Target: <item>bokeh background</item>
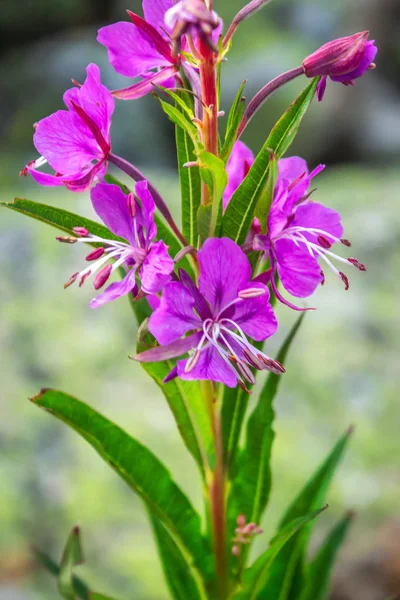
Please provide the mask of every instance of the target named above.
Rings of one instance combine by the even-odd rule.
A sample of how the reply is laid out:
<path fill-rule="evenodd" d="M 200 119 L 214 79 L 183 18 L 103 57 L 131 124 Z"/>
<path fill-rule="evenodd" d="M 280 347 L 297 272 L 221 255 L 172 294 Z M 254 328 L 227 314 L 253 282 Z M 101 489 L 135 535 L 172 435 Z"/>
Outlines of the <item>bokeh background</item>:
<path fill-rule="evenodd" d="M 399 307 L 400 71 L 400 2 L 394 0 L 277 0 L 241 27 L 223 72 L 223 107 L 227 107 L 243 78 L 248 80 L 246 94 L 249 99 L 270 77 L 299 64 L 303 57 L 331 38 L 370 28 L 379 45 L 378 68 L 349 88 L 330 82 L 324 103 L 312 105 L 291 152 L 306 156 L 311 167 L 325 161 L 328 169 L 318 177 L 318 200 L 343 213 L 346 235 L 353 242 L 353 252 L 368 268 L 368 272 L 349 271 L 351 286 L 347 293 L 333 275 L 312 301 L 320 309 L 307 317 L 292 353 L 276 405 L 278 434 L 273 454 L 274 490 L 265 522 L 265 544 L 286 504 L 349 424 L 356 425 L 352 444 L 328 497 L 330 508 L 318 523 L 315 546 L 332 523 L 347 509 L 356 510 L 357 518 L 337 566 L 332 600 L 384 600 L 400 592 L 400 435 L 398 339 L 400 335 Z M 184 449 L 161 393 L 126 356 L 134 349 L 136 327 L 127 303 L 122 300 L 95 311 L 89 310 L 90 286 L 64 291 L 63 284 L 82 262 L 85 249 L 57 244 L 52 229 L 4 209 L 0 213 L 0 380 L 0 600 L 51 600 L 58 597 L 53 579 L 34 565 L 31 553 L 32 544 L 59 557 L 70 528 L 77 523 L 82 526 L 87 562 L 79 571 L 99 589 L 124 599 L 164 600 L 168 597 L 142 504 L 78 436 L 26 401 L 43 386 L 57 387 L 81 398 L 115 420 L 162 457 L 197 505 L 202 495 L 193 464 Z M 128 6 L 120 0 L 2 0 L 0 16 L 0 198 L 7 201 L 18 195 L 93 216 L 87 195 L 43 188 L 18 175 L 19 169 L 36 156 L 32 143 L 32 123 L 62 107 L 62 95 L 72 77 L 83 81 L 85 65 L 93 61 L 101 66 L 104 81 L 111 89 L 126 83 L 107 63 L 106 50 L 95 42 L 97 27 L 124 18 L 126 7 L 140 13 L 140 2 L 132 0 Z M 112 133 L 115 152 L 133 161 L 155 180 L 177 214 L 179 209 L 173 130 L 151 96 L 134 102 L 117 104 Z M 305 83 L 296 80 L 274 96 L 246 130 L 245 140 L 257 151 L 275 121 Z M 280 333 L 268 346 L 273 354 L 296 316 L 279 306 Z M 227 25 L 242 4 L 242 0 L 215 0 L 215 7 Z"/>

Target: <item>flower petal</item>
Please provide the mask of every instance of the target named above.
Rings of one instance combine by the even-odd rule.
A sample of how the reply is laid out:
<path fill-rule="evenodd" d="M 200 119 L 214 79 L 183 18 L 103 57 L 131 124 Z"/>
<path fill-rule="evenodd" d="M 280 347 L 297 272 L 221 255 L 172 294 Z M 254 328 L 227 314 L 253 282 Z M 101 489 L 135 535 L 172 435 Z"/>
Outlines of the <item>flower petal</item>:
<path fill-rule="evenodd" d="M 152 334 L 160 344 L 170 344 L 182 336 L 189 331 L 201 328 L 203 324 L 193 311 L 195 301 L 190 293 L 184 285 L 179 282 L 169 282 L 164 289 L 159 308 L 154 311 L 149 320 L 149 329 Z"/>
<path fill-rule="evenodd" d="M 238 324 L 245 334 L 257 341 L 261 341 L 266 339 L 275 333 L 277 329 L 278 323 L 273 310 L 269 302 L 269 295 L 268 288 L 262 284 L 251 282 L 251 287 L 258 287 L 266 290 L 266 294 L 255 298 L 243 299 L 235 305 L 235 311 L 232 320 Z"/>
<path fill-rule="evenodd" d="M 237 376 L 234 367 L 227 363 L 223 359 L 213 346 L 208 346 L 201 351 L 200 356 L 196 365 L 189 373 L 185 373 L 185 367 L 188 360 L 180 361 L 177 364 L 179 377 L 184 380 L 208 380 L 222 383 L 232 388 L 237 386 Z"/>
<path fill-rule="evenodd" d="M 55 175 L 44 173 L 34 168 L 27 166 L 26 168 L 35 181 L 40 185 L 52 187 L 58 186 L 62 186 L 63 182 L 60 175 Z"/>
<path fill-rule="evenodd" d="M 147 294 L 155 294 L 163 289 L 166 284 L 170 281 L 172 272 L 174 268 L 174 262 L 168 253 L 168 249 L 164 242 L 160 240 L 153 244 L 143 263 L 140 268 L 141 289 Z"/>
<path fill-rule="evenodd" d="M 171 343 L 171 344 L 160 346 L 145 351 L 134 356 L 133 359 L 139 362 L 156 362 L 168 360 L 181 356 L 197 346 L 200 341 L 202 336 L 202 332 L 198 332 L 184 338 Z"/>
<path fill-rule="evenodd" d="M 237 141 L 234 146 L 227 164 L 228 183 L 223 196 L 223 208 L 225 210 L 233 194 L 242 182 L 247 174 L 254 161 L 254 156 L 251 150 L 241 141 Z"/>
<path fill-rule="evenodd" d="M 79 105 L 92 120 L 96 123 L 105 139 L 109 142 L 109 132 L 111 125 L 111 118 L 114 111 L 114 99 L 109 90 L 101 83 L 99 67 L 92 63 L 87 66 L 87 77 L 82 87 L 69 89 L 64 95 L 65 104 L 73 111 L 72 101 Z"/>
<path fill-rule="evenodd" d="M 109 60 L 111 64 L 117 72 L 127 77 L 137 77 L 148 70 L 158 67 L 167 66 L 171 63 L 160 55 L 147 36 L 144 35 L 141 30 L 132 23 L 126 22 L 120 22 L 101 28 L 98 33 L 97 41 L 103 45 L 108 49 Z"/>
<path fill-rule="evenodd" d="M 198 258 L 200 265 L 199 290 L 208 301 L 215 316 L 222 309 L 229 303 L 236 299 L 238 295 L 238 291 L 247 285 L 251 277 L 251 268 L 248 260 L 246 256 L 239 246 L 229 238 L 211 238 L 206 240 L 198 254 Z"/>
<path fill-rule="evenodd" d="M 370 65 L 374 60 L 379 49 L 374 45 L 374 40 L 368 41 L 366 46 L 364 55 L 358 67 L 349 73 L 344 75 L 336 76 L 331 77 L 332 81 L 345 83 L 353 80 L 362 76 L 368 69 Z"/>
<path fill-rule="evenodd" d="M 143 8 L 144 14 L 146 21 L 155 27 L 165 37 L 163 30 L 169 32 L 167 27 L 164 21 L 165 14 L 168 10 L 174 6 L 174 0 L 143 0 Z"/>
<path fill-rule="evenodd" d="M 126 295 L 134 289 L 136 285 L 135 272 L 136 271 L 133 267 L 121 281 L 114 282 L 106 288 L 104 292 L 100 294 L 91 300 L 90 305 L 91 308 L 97 308 L 124 295 Z"/>
<path fill-rule="evenodd" d="M 327 76 L 323 76 L 319 82 L 317 88 L 317 97 L 319 102 L 321 102 L 322 101 L 326 90 L 327 82 Z"/>
<path fill-rule="evenodd" d="M 34 144 L 39 153 L 46 158 L 51 167 L 57 172 L 66 175 L 73 175 L 81 171 L 94 159 L 102 160 L 103 156 L 89 128 L 85 125 L 77 114 L 64 110 L 60 110 L 38 122 L 34 136 Z"/>
<path fill-rule="evenodd" d="M 141 98 L 147 94 L 153 92 L 155 88 L 153 87 L 156 85 L 168 88 L 175 88 L 176 86 L 175 76 L 176 72 L 175 67 L 163 67 L 159 72 L 152 74 L 141 81 L 129 87 L 113 91 L 112 95 L 117 98 L 123 100 L 129 100 Z"/>
<path fill-rule="evenodd" d="M 99 183 L 90 191 L 91 198 L 94 209 L 107 227 L 111 230 L 113 234 L 126 240 L 133 245 L 134 244 L 133 227 L 133 220 L 129 213 L 127 197 L 122 191 L 118 185 L 105 183 Z"/>
<path fill-rule="evenodd" d="M 341 218 L 339 213 L 319 203 L 313 202 L 310 201 L 299 206 L 297 209 L 291 226 L 295 227 L 298 226 L 312 228 L 316 228 L 329 233 L 339 239 L 341 239 L 343 235 L 343 227 L 341 223 Z M 315 237 L 304 232 L 304 235 L 311 241 L 315 241 Z M 327 236 L 327 240 L 333 245 L 334 241 Z"/>
<path fill-rule="evenodd" d="M 278 274 L 283 286 L 288 292 L 294 296 L 303 298 L 312 294 L 316 288 L 323 280 L 321 273 L 321 269 L 316 258 L 312 257 L 307 250 L 297 246 L 290 240 L 283 239 L 277 241 L 275 245 L 275 256 L 277 263 Z"/>

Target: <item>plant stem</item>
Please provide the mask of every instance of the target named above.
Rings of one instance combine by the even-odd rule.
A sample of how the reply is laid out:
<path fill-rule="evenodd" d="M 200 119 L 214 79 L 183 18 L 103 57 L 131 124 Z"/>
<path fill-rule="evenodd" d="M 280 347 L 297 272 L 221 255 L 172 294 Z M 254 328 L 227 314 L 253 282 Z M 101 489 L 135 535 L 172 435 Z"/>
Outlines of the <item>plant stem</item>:
<path fill-rule="evenodd" d="M 300 66 L 284 73 L 278 76 L 263 87 L 253 98 L 248 105 L 244 113 L 240 126 L 239 126 L 237 138 L 239 138 L 254 115 L 273 92 L 291 80 L 305 73 L 302 66 Z"/>
<path fill-rule="evenodd" d="M 199 40 L 199 48 L 202 59 L 199 64 L 200 74 L 200 80 L 202 95 L 202 100 L 204 104 L 202 135 L 202 140 L 206 151 L 218 156 L 218 111 L 217 88 L 216 63 L 216 54 L 201 40 Z M 205 206 L 210 203 L 209 191 L 203 182 L 202 191 L 202 205 Z"/>
<path fill-rule="evenodd" d="M 149 190 L 153 197 L 155 204 L 175 234 L 184 246 L 188 246 L 189 245 L 187 241 L 176 224 L 172 216 L 166 203 L 156 188 L 145 176 L 142 172 L 133 165 L 124 159 L 114 154 L 110 153 L 108 157 L 109 162 L 113 164 L 130 177 L 136 182 L 143 181 L 147 181 Z"/>
<path fill-rule="evenodd" d="M 216 395 L 215 384 L 207 382 L 207 393 L 209 397 L 209 407 L 215 445 L 215 467 L 211 477 L 209 488 L 213 541 L 218 593 L 219 600 L 226 600 L 228 593 L 227 551 L 226 544 L 226 525 L 225 502 L 225 470 L 223 456 L 222 434 L 220 410 L 216 400 Z"/>

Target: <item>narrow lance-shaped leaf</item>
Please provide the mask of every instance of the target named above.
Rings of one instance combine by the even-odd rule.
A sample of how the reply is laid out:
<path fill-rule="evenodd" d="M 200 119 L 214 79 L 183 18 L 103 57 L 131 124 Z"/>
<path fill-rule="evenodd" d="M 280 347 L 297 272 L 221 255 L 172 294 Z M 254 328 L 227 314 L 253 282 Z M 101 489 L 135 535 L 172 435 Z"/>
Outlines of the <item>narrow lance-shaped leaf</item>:
<path fill-rule="evenodd" d="M 269 548 L 248 568 L 244 572 L 242 578 L 242 590 L 234 595 L 234 600 L 253 600 L 270 598 L 276 600 L 275 596 L 268 596 L 258 595 L 268 577 L 275 558 L 278 554 L 286 545 L 292 537 L 308 523 L 317 517 L 325 508 L 311 512 L 288 523 L 271 541 Z"/>
<path fill-rule="evenodd" d="M 185 167 L 184 164 L 196 162 L 197 158 L 193 141 L 186 131 L 177 125 L 176 132 L 177 157 L 181 191 L 182 203 L 182 226 L 183 234 L 190 245 L 197 247 L 198 241 L 197 213 L 200 205 L 201 197 L 201 180 L 198 166 Z"/>
<path fill-rule="evenodd" d="M 168 116 L 170 120 L 187 132 L 196 148 L 196 151 L 200 149 L 201 145 L 199 141 L 198 131 L 196 127 L 191 120 L 190 120 L 176 107 L 164 101 L 157 97 L 160 103 L 163 110 Z"/>
<path fill-rule="evenodd" d="M 60 568 L 58 564 L 51 558 L 46 554 L 40 551 L 35 550 L 35 555 L 40 563 L 46 570 L 57 578 L 58 578 L 60 572 Z M 89 600 L 89 589 L 83 581 L 79 578 L 74 575 L 73 578 L 73 588 L 76 594 L 76 597 L 82 600 Z"/>
<path fill-rule="evenodd" d="M 276 156 L 271 149 L 270 156 L 270 160 L 267 180 L 264 192 L 260 198 L 256 207 L 255 216 L 259 219 L 262 231 L 266 233 L 268 218 L 274 195 L 275 187 L 278 177 L 278 162 Z"/>
<path fill-rule="evenodd" d="M 32 399 L 35 404 L 49 412 L 78 432 L 136 493 L 143 499 L 151 513 L 161 521 L 191 566 L 192 575 L 201 587 L 205 586 L 203 577 L 208 577 L 211 571 L 210 558 L 210 549 L 207 541 L 202 537 L 200 519 L 185 495 L 172 479 L 168 470 L 151 452 L 116 425 L 80 401 L 64 393 L 53 390 L 42 390 L 40 394 Z"/>
<path fill-rule="evenodd" d="M 199 152 L 200 175 L 203 181 L 207 186 L 209 190 L 211 198 L 211 202 L 206 206 L 200 206 L 198 212 L 198 229 L 201 240 L 214 236 L 218 237 L 221 225 L 222 215 L 222 196 L 228 181 L 228 177 L 224 163 L 221 159 L 206 151 Z"/>
<path fill-rule="evenodd" d="M 186 381 L 176 378 L 164 385 L 163 381 L 175 365 L 172 361 L 141 363 L 143 368 L 157 384 L 163 393 L 175 418 L 179 431 L 186 446 L 199 466 L 203 476 L 205 472 L 204 468 L 207 461 L 214 463 L 214 444 L 211 423 L 206 410 L 199 383 L 195 381 Z M 149 332 L 147 322 L 144 322 L 139 330 L 137 340 L 137 353 L 142 352 L 156 346 L 156 342 Z"/>
<path fill-rule="evenodd" d="M 165 577 L 172 596 L 177 600 L 207 600 L 208 596 L 204 594 L 204 589 L 198 586 L 196 579 L 192 576 L 190 568 L 184 556 L 167 531 L 156 518 L 150 515 L 152 525 Z"/>
<path fill-rule="evenodd" d="M 274 127 L 244 180 L 234 193 L 224 214 L 222 228 L 223 234 L 240 244 L 244 243 L 252 222 L 257 205 L 265 190 L 268 175 L 271 149 L 275 154 L 277 159 L 281 158 L 294 139 L 301 122 L 315 94 L 319 78 L 315 78 L 303 91 Z"/>
<path fill-rule="evenodd" d="M 78 527 L 75 527 L 70 534 L 65 547 L 61 561 L 58 579 L 58 588 L 61 595 L 67 600 L 75 600 L 76 592 L 74 588 L 73 573 L 73 568 L 83 562 L 83 555 L 80 538 L 80 531 Z"/>
<path fill-rule="evenodd" d="M 265 596 L 259 598 L 272 597 L 278 600 L 288 600 L 291 596 L 293 581 L 296 576 L 296 585 L 302 586 L 304 581 L 304 565 L 305 555 L 312 528 L 308 526 L 292 539 L 277 556 L 272 567 L 271 576 L 262 592 Z M 287 524 L 305 512 L 312 510 L 323 502 L 328 488 L 346 447 L 352 430 L 350 429 L 345 435 L 340 438 L 335 447 L 288 508 L 279 526 L 279 530 L 283 529 Z"/>
<path fill-rule="evenodd" d="M 272 426 L 275 414 L 273 408 L 273 402 L 277 392 L 279 384 L 284 376 L 279 376 L 270 372 L 260 393 L 257 404 L 248 421 L 245 447 L 238 459 L 238 463 L 232 485 L 229 503 L 229 531 L 233 532 L 236 526 L 236 520 L 239 514 L 244 514 L 248 522 L 253 522 L 259 524 L 263 513 L 267 505 L 271 487 L 271 468 L 270 464 L 272 444 L 275 436 Z M 296 321 L 284 342 L 277 356 L 279 362 L 285 365 L 288 353 L 304 318 L 304 312 Z M 243 551 L 244 559 L 247 553 Z"/>
<path fill-rule="evenodd" d="M 245 108 L 245 100 L 242 95 L 246 82 L 245 80 L 241 85 L 237 93 L 229 113 L 227 123 L 225 139 L 221 152 L 221 159 L 226 163 L 228 160 L 237 137 L 238 130 Z"/>
<path fill-rule="evenodd" d="M 298 600 L 325 600 L 328 594 L 331 574 L 337 554 L 345 539 L 354 516 L 354 513 L 347 513 L 336 525 L 330 532 L 313 560 L 307 571 L 306 585 Z"/>

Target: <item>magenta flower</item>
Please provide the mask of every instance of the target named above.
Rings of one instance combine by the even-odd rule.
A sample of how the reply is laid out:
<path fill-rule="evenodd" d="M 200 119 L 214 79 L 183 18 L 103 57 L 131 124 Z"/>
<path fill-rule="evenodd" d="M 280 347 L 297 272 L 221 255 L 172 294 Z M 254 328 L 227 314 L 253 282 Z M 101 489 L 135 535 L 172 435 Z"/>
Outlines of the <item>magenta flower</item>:
<path fill-rule="evenodd" d="M 320 259 L 344 282 L 347 290 L 349 285 L 347 276 L 335 267 L 332 260 L 354 266 L 363 271 L 365 267 L 353 258 L 345 258 L 333 253 L 330 249 L 335 243 L 340 242 L 346 246 L 351 246 L 347 240 L 342 239 L 343 231 L 339 214 L 335 211 L 310 200 L 309 186 L 312 179 L 323 170 L 324 166 L 320 165 L 309 174 L 305 160 L 298 157 L 285 158 L 278 162 L 279 174 L 273 201 L 268 219 L 268 230 L 266 235 L 260 234 L 255 237 L 252 249 L 262 251 L 270 261 L 270 270 L 259 279 L 266 282 L 266 275 L 277 298 L 282 302 L 294 309 L 300 310 L 284 298 L 278 290 L 275 281 L 276 272 L 284 288 L 294 296 L 303 298 L 312 294 L 318 285 L 324 283 L 324 274 L 319 264 Z"/>
<path fill-rule="evenodd" d="M 108 89 L 100 83 L 100 69 L 94 63 L 87 66 L 87 78 L 82 86 L 67 90 L 64 95 L 64 102 L 69 110 L 60 110 L 39 121 L 35 128 L 34 145 L 42 157 L 31 162 L 20 172 L 24 175 L 30 174 L 40 184 L 46 186 L 65 186 L 70 190 L 78 192 L 86 190 L 94 180 L 101 180 L 107 170 L 107 159 L 111 151 L 110 138 L 111 117 L 114 109 L 114 100 Z M 57 173 L 53 175 L 36 170 L 47 163 Z"/>
<path fill-rule="evenodd" d="M 138 98 L 154 90 L 154 85 L 162 85 L 166 87 L 174 87 L 174 76 L 178 73 L 181 59 L 172 55 L 172 48 L 169 38 L 172 31 L 164 22 L 165 13 L 174 6 L 174 0 L 143 0 L 144 19 L 138 15 L 127 11 L 133 22 L 119 22 L 99 29 L 97 40 L 107 48 L 110 63 L 118 73 L 130 78 L 142 77 L 141 81 L 127 88 L 115 91 L 114 95 L 121 99 L 133 99 Z"/>
<path fill-rule="evenodd" d="M 325 92 L 328 77 L 335 82 L 340 82 L 346 85 L 354 85 L 354 80 L 362 76 L 367 70 L 375 67 L 374 60 L 377 53 L 377 49 L 373 40 L 368 41 L 369 32 L 365 31 L 347 37 L 336 39 L 324 45 L 318 50 L 304 59 L 303 64 L 304 71 L 307 77 L 321 76 L 317 91 L 318 100 L 321 101 Z"/>
<path fill-rule="evenodd" d="M 254 384 L 255 380 L 250 367 L 260 370 L 266 369 L 278 373 L 285 372 L 281 365 L 264 354 L 248 341 L 247 335 L 257 341 L 262 341 L 274 334 L 277 329 L 277 321 L 270 305 L 268 288 L 264 284 L 251 281 L 251 267 L 245 254 L 232 240 L 212 238 L 206 241 L 198 254 L 200 269 L 198 288 L 184 271 L 180 271 L 181 281 L 168 283 L 164 289 L 160 304 L 150 318 L 149 329 L 161 346 L 144 352 L 134 358 L 141 362 L 154 362 L 178 357 L 190 352 L 189 358 L 178 361 L 176 366 L 166 379 L 166 381 L 178 376 L 186 380 L 209 380 L 223 383 L 232 388 L 238 384 L 245 389 L 245 383 Z"/>
<path fill-rule="evenodd" d="M 171 278 L 175 262 L 170 258 L 167 247 L 163 241 L 153 242 L 158 232 L 154 220 L 155 205 L 146 181 L 141 181 L 135 185 L 135 194 L 125 195 L 119 186 L 103 183 L 97 184 L 91 191 L 91 198 L 94 209 L 105 224 L 120 240 L 105 239 L 91 234 L 85 229 L 78 227 L 73 230 L 80 237 L 74 238 L 56 238 L 66 243 L 82 242 L 94 242 L 100 246 L 90 252 L 86 259 L 91 265 L 72 276 L 65 286 L 66 288 L 78 279 L 80 287 L 90 276 L 95 275 L 93 285 L 96 290 L 101 288 L 115 270 L 122 266 L 126 269 L 127 273 L 123 279 L 108 286 L 104 292 L 93 299 L 90 304 L 93 309 L 129 293 L 137 296 L 139 291 L 136 279 L 140 279 L 142 294 L 157 294 Z"/>

